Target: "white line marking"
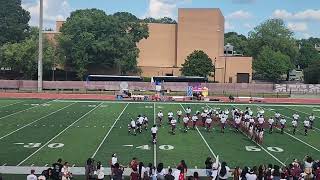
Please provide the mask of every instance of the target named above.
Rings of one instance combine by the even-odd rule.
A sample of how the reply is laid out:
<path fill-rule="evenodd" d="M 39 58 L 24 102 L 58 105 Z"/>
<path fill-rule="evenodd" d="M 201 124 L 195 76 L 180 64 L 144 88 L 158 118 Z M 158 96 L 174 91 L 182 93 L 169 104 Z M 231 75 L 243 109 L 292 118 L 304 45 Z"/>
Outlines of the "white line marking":
<path fill-rule="evenodd" d="M 75 164 L 73 164 L 72 167 L 75 167 Z"/>
<path fill-rule="evenodd" d="M 35 166 L 33 165 L 35 164 L 31 164 L 31 167 Z"/>
<path fill-rule="evenodd" d="M 264 103 L 266 104 L 262 104 L 262 105 L 267 106 L 280 106 L 278 107 L 288 106 L 299 107 L 297 106 L 306 107 L 315 107 L 320 108 L 320 105 L 315 104 L 315 105 L 294 104 L 280 104 Z M 98 102 L 103 102 L 112 104 L 113 103 L 119 104 L 120 103 L 129 103 L 125 101 L 87 101 L 69 100 L 54 100 L 57 102 L 93 102 L 91 103 Z M 217 102 L 215 103 L 213 102 L 208 104 L 213 105 L 237 105 L 244 106 L 255 105 L 255 103 L 235 103 L 221 102 Z M 180 105 L 178 104 L 193 105 L 191 104 L 198 105 L 204 105 L 208 102 L 192 102 L 188 103 L 176 102 L 157 102 L 157 104 L 170 104 L 174 105 L 175 104 Z M 129 102 L 132 104 L 152 104 L 155 102 Z M 261 102 L 260 104 L 261 106 Z"/>
<path fill-rule="evenodd" d="M 197 126 L 196 129 L 199 134 L 206 145 L 211 153 L 214 157 L 216 160 L 217 156 L 216 155 L 211 148 L 207 142 L 198 128 Z M 186 111 L 182 104 L 180 102 L 180 105 L 183 109 L 185 111 L 186 113 Z"/>
<path fill-rule="evenodd" d="M 34 108 L 41 107 L 43 106 L 34 106 L 20 111 L 18 111 L 17 112 L 1 117 L 0 116 L 0 120 L 14 115 L 27 111 Z M 53 99 L 52 101 L 54 101 Z M 51 102 L 50 100 L 49 102 Z M 45 104 L 44 102 L 43 104 Z"/>
<path fill-rule="evenodd" d="M 122 145 L 125 147 L 133 147 L 133 145 Z"/>
<path fill-rule="evenodd" d="M 120 114 L 119 115 L 118 117 L 113 124 L 103 139 L 99 145 L 96 150 L 91 157 L 94 158 L 101 147 L 109 135 L 111 131 L 114 127 L 115 125 L 118 121 L 124 112 L 127 108 L 130 103 L 127 103 L 127 104 Z"/>
<path fill-rule="evenodd" d="M 157 148 L 157 144 L 155 143 L 154 143 L 154 149 L 153 147 L 154 151 L 153 149 L 154 153 L 154 166 L 156 166 L 157 162 L 157 153 L 156 155 L 157 151 L 156 152 Z M 154 124 L 156 124 L 156 107 L 154 102 L 153 104 L 153 116 Z"/>
<path fill-rule="evenodd" d="M 0 109 L 3 108 L 17 104 L 22 102 L 24 101 L 18 101 L 18 102 L 10 104 L 3 106 L 0 107 Z"/>
<path fill-rule="evenodd" d="M 49 166 L 47 165 L 49 164 L 45 164 L 45 167 Z"/>
<path fill-rule="evenodd" d="M 42 149 L 48 145 L 48 144 L 59 136 L 67 130 L 72 126 L 78 122 L 86 116 L 95 110 L 102 104 L 104 103 L 100 103 L 100 104 L 86 113 L 79 118 L 67 127 L 64 129 L 59 133 L 51 139 L 38 149 L 26 158 L 20 162 L 17 166 L 19 166 L 30 158 Z"/>
<path fill-rule="evenodd" d="M 5 163 L 1 166 L 6 166 L 8 164 L 6 163 Z"/>
<path fill-rule="evenodd" d="M 1 140 L 6 137 L 16 132 L 21 130 L 22 129 L 35 123 L 42 119 L 43 119 L 56 113 L 62 110 L 67 108 L 72 105 L 76 103 L 73 103 L 69 105 L 57 110 L 58 111 L 55 111 L 51 113 L 36 120 L 17 129 L 1 137 L 0 136 L 0 140 Z"/>
<path fill-rule="evenodd" d="M 296 109 L 291 108 L 284 106 L 284 107 L 293 111 L 299 112 L 307 115 L 311 115 L 310 114 Z M 318 128 L 313 126 L 313 128 L 319 131 L 320 131 L 320 129 Z M 320 118 L 320 117 L 316 116 L 314 117 Z"/>
<path fill-rule="evenodd" d="M 294 136 L 290 134 L 285 131 L 284 132 L 284 133 L 295 139 L 304 144 L 319 152 L 320 152 L 320 150 L 309 144 Z M 256 105 L 254 105 L 263 109 L 265 109 L 265 108 L 261 106 Z M 283 115 L 284 116 L 289 119 L 292 119 L 290 117 Z M 271 110 L 266 109 L 266 110 L 274 112 L 276 112 Z M 279 128 L 276 129 L 281 130 Z"/>

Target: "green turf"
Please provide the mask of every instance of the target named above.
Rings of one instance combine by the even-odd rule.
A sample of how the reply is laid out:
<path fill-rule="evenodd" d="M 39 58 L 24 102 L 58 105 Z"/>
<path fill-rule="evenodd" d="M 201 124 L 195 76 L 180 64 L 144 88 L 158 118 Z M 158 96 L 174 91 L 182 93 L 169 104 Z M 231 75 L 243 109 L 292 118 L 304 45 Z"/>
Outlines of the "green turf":
<path fill-rule="evenodd" d="M 0 103 L 0 165 L 14 166 L 18 165 L 23 166 L 43 166 L 52 164 L 57 158 L 61 158 L 76 166 L 84 166 L 86 159 L 92 157 L 108 166 L 112 153 L 117 153 L 121 164 L 127 165 L 133 156 L 146 163 L 163 162 L 166 167 L 175 167 L 180 160 L 185 160 L 190 168 L 204 168 L 205 157 L 219 155 L 221 161 L 227 161 L 230 167 L 250 165 L 248 166 L 270 163 L 275 164 L 288 163 L 294 158 L 302 159 L 307 154 L 319 160 L 320 138 L 320 106 L 301 105 L 289 106 L 258 104 L 207 104 L 153 103 L 143 103 L 88 101 L 61 101 L 39 100 L 12 100 L 2 99 Z M 182 130 L 182 124 L 178 125 L 176 135 L 171 135 L 170 127 L 167 123 L 167 113 L 171 110 L 176 114 L 177 110 L 185 110 L 189 105 L 194 113 L 196 109 L 200 111 L 205 107 L 228 109 L 235 107 L 242 109 L 248 106 L 256 112 L 258 108 L 264 108 L 267 117 L 274 115 L 275 111 L 279 111 L 283 115 L 288 116 L 286 133 L 281 135 L 277 129 L 272 135 L 266 132 L 264 141 L 261 147 L 240 132 L 236 132 L 231 126 L 226 127 L 225 133 L 221 133 L 219 123 L 215 120 L 213 131 L 207 132 L 202 126 L 195 129 L 189 129 L 187 133 Z M 136 136 L 128 134 L 128 123 L 140 114 L 148 116 L 149 122 L 149 128 L 156 120 L 156 115 L 161 109 L 164 114 L 164 121 L 158 135 L 158 142 L 155 147 L 151 142 L 151 131 L 144 131 Z M 300 115 L 301 121 L 313 112 L 316 116 L 315 129 L 309 131 L 309 136 L 303 136 L 303 128 L 301 124 L 296 135 L 292 135 L 290 124 L 292 115 L 295 111 Z M 275 152 L 281 148 L 283 152 Z M 257 151 L 249 151 L 251 149 Z"/>

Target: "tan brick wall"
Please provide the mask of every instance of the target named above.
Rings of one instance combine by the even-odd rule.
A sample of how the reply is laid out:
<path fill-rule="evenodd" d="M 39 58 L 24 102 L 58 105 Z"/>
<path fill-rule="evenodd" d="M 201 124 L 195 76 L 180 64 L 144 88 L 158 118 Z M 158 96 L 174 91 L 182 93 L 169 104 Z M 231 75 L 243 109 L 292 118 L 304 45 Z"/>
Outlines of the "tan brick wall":
<path fill-rule="evenodd" d="M 195 50 L 202 50 L 209 55 L 210 58 L 213 59 L 222 55 L 223 55 L 224 33 L 224 17 L 219 9 L 179 9 L 178 28 L 177 53 L 177 61 L 179 66 L 184 63 L 186 57 L 190 54 Z"/>
<path fill-rule="evenodd" d="M 225 58 L 226 57 L 222 56 L 218 58 L 215 64 L 216 64 L 216 81 L 221 82 L 219 83 L 224 83 L 224 79 L 225 69 L 224 70 L 225 64 L 225 59 L 226 61 L 226 73 L 225 80 L 227 84 L 229 82 L 229 78 L 232 78 L 232 83 L 236 83 L 237 81 L 237 73 L 248 73 L 250 78 L 249 80 L 251 83 L 252 77 L 252 57 L 231 57 L 229 56 Z"/>
<path fill-rule="evenodd" d="M 140 67 L 143 73 L 142 72 L 142 76 L 146 77 L 161 76 L 166 76 L 164 75 L 173 73 L 174 76 L 179 76 L 181 75 L 180 68 L 166 67 L 168 68 L 164 67 L 157 67 L 145 66 L 141 67 L 140 65 Z"/>
<path fill-rule="evenodd" d="M 149 35 L 148 39 L 141 40 L 138 44 L 140 51 L 138 62 L 138 66 L 146 66 L 167 67 L 171 67 L 175 66 L 176 56 L 176 24 L 161 24 L 152 23 L 148 24 L 149 30 Z"/>

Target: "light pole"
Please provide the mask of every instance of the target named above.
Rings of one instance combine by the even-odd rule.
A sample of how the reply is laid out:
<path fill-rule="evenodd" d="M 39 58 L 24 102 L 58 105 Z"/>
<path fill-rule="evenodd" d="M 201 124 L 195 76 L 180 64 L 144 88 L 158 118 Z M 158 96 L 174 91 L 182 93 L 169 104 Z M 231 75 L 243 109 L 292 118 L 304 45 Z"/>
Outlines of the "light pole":
<path fill-rule="evenodd" d="M 43 66 L 42 62 L 43 54 L 43 35 L 42 31 L 43 27 L 43 0 L 40 0 L 40 5 L 39 28 L 39 47 L 38 52 L 39 50 L 38 61 L 38 92 L 42 92 L 43 86 L 43 82 L 42 84 L 43 78 Z"/>
<path fill-rule="evenodd" d="M 226 83 L 226 63 L 228 52 L 228 47 L 226 47 L 225 61 L 224 68 L 224 83 Z"/>
<path fill-rule="evenodd" d="M 214 63 L 214 82 L 216 82 L 216 58 L 215 56 Z"/>

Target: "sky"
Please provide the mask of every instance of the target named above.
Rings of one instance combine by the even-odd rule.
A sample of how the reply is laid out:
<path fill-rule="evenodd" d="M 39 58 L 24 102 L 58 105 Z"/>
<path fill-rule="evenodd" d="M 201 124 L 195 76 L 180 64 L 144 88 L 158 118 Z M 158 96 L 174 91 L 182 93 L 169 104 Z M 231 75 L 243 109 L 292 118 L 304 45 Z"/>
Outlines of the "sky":
<path fill-rule="evenodd" d="M 151 17 L 157 18 L 164 17 L 170 17 L 177 20 L 178 8 L 220 8 L 225 18 L 225 29 L 227 33 L 233 31 L 247 36 L 249 31 L 261 23 L 271 18 L 279 18 L 283 19 L 288 27 L 295 33 L 295 37 L 299 39 L 303 38 L 316 37 L 320 38 L 320 0 L 44 0 L 44 24 L 46 28 L 55 28 L 55 20 L 64 20 L 69 16 L 71 12 L 77 9 L 94 8 L 102 9 L 109 14 L 121 11 L 129 12 L 140 18 Z M 30 25 L 37 26 L 39 14 L 39 0 L 22 0 L 22 6 L 31 13 Z"/>

